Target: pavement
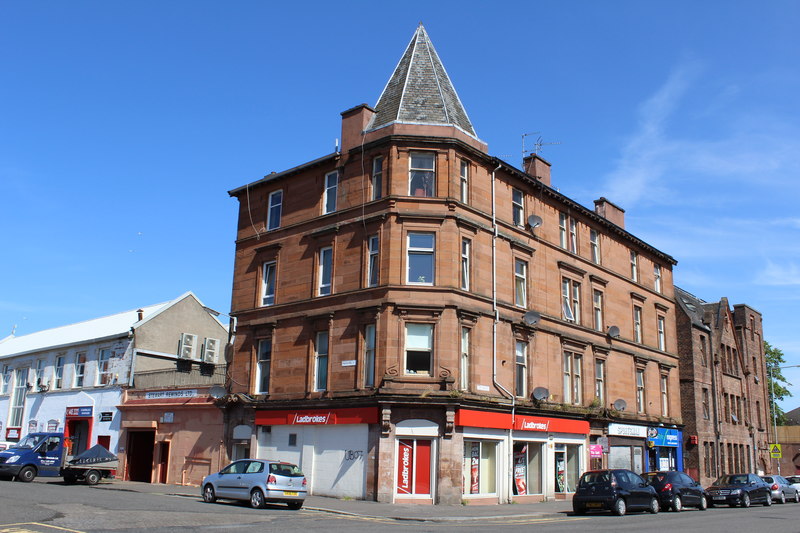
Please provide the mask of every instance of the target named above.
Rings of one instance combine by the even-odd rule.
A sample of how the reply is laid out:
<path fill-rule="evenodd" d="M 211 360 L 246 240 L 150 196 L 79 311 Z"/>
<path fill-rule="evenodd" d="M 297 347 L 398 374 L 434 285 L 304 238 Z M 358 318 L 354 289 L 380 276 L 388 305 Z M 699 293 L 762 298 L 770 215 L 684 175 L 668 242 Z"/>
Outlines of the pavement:
<path fill-rule="evenodd" d="M 304 509 L 343 515 L 411 521 L 432 522 L 465 521 L 498 518 L 550 518 L 565 517 L 572 509 L 571 500 L 558 500 L 534 503 L 522 503 L 487 505 L 483 504 L 443 505 L 395 504 L 361 500 L 336 498 L 310 495 L 306 497 Z M 128 481 L 113 480 L 104 481 L 93 487 L 102 490 L 112 490 L 156 494 L 201 499 L 199 487 L 168 484 L 156 484 Z"/>

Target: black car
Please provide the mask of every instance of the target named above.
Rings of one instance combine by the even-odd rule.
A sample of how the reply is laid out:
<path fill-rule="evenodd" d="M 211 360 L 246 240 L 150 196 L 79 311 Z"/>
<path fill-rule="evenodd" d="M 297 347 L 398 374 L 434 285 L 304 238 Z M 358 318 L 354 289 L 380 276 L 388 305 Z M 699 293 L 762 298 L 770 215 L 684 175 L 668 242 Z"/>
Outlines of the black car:
<path fill-rule="evenodd" d="M 714 484 L 706 489 L 706 493 L 709 498 L 709 506 L 727 504 L 733 507 L 739 505 L 743 507 L 748 507 L 753 503 L 761 503 L 765 506 L 770 506 L 772 502 L 770 485 L 764 482 L 758 475 L 750 473 L 724 475 L 717 479 Z"/>
<path fill-rule="evenodd" d="M 708 502 L 705 491 L 699 483 L 683 472 L 671 471 L 647 472 L 643 476 L 646 482 L 655 488 L 659 497 L 661 508 L 679 512 L 685 507 L 695 507 L 701 510 L 707 510 Z"/>
<path fill-rule="evenodd" d="M 574 514 L 580 515 L 592 510 L 609 510 L 622 517 L 629 510 L 646 510 L 654 514 L 659 512 L 660 507 L 656 490 L 645 482 L 639 475 L 629 470 L 621 469 L 590 471 L 583 474 L 579 482 L 572 500 Z"/>

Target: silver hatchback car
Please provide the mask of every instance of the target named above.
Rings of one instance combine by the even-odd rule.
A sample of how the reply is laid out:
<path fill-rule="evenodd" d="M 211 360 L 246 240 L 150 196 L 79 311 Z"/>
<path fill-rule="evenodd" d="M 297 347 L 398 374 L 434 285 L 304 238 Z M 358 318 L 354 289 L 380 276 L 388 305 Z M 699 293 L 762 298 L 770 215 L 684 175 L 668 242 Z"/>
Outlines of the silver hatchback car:
<path fill-rule="evenodd" d="M 297 466 L 290 463 L 263 459 L 243 459 L 232 463 L 217 473 L 211 474 L 204 478 L 201 486 L 203 500 L 208 503 L 213 503 L 218 499 L 226 499 L 248 501 L 253 508 L 263 508 L 269 502 L 286 503 L 290 509 L 296 510 L 302 508 L 307 492 L 307 482 L 305 476 Z"/>

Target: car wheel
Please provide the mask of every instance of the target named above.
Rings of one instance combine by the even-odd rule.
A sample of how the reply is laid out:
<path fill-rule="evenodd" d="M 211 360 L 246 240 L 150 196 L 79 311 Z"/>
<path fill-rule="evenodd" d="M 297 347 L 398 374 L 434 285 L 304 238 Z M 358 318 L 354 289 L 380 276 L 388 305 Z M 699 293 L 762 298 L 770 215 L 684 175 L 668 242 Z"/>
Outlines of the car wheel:
<path fill-rule="evenodd" d="M 293 501 L 291 502 L 287 502 L 287 505 L 289 509 L 293 510 L 297 510 L 301 509 L 303 505 L 303 501 Z"/>
<path fill-rule="evenodd" d="M 764 503 L 764 506 L 771 506 L 773 503 L 772 496 L 771 498 L 771 493 L 768 493 L 766 499 Z"/>
<path fill-rule="evenodd" d="M 750 494 L 744 493 L 741 499 L 741 507 L 746 508 L 750 507 L 750 503 L 751 503 L 749 495 Z"/>
<path fill-rule="evenodd" d="M 622 516 L 626 514 L 627 507 L 625 500 L 621 498 L 617 498 L 614 503 L 613 508 L 613 512 L 618 516 Z"/>
<path fill-rule="evenodd" d="M 786 497 L 784 492 L 782 492 L 780 493 L 779 502 L 781 504 L 785 504 L 786 502 Z"/>
<path fill-rule="evenodd" d="M 657 498 L 651 498 L 648 510 L 651 514 L 656 514 L 658 513 L 660 509 L 660 505 Z"/>
<path fill-rule="evenodd" d="M 87 485 L 96 485 L 99 481 L 101 476 L 99 472 L 95 470 L 89 470 L 85 475 L 84 480 Z"/>
<path fill-rule="evenodd" d="M 795 491 L 797 492 L 795 492 L 794 502 L 796 503 L 800 503 L 800 492 Z"/>
<path fill-rule="evenodd" d="M 683 506 L 681 497 L 679 495 L 675 495 L 673 498 L 671 506 L 672 510 L 676 512 L 680 512 L 683 510 Z"/>
<path fill-rule="evenodd" d="M 214 489 L 211 484 L 208 484 L 204 487 L 202 496 L 205 503 L 216 503 L 216 498 Z"/>
<path fill-rule="evenodd" d="M 700 502 L 698 508 L 699 510 L 704 511 L 709 507 L 709 504 L 707 499 L 705 495 L 701 495 Z"/>
<path fill-rule="evenodd" d="M 17 480 L 23 482 L 27 483 L 33 481 L 36 476 L 36 469 L 31 466 L 26 466 L 21 469 L 17 475 Z"/>
<path fill-rule="evenodd" d="M 586 508 L 582 505 L 577 504 L 573 503 L 573 513 L 576 515 L 582 515 L 586 514 Z"/>
<path fill-rule="evenodd" d="M 250 495 L 250 503 L 252 508 L 260 509 L 265 507 L 266 503 L 265 498 L 263 493 L 260 489 L 256 488 L 257 489 L 253 489 Z"/>

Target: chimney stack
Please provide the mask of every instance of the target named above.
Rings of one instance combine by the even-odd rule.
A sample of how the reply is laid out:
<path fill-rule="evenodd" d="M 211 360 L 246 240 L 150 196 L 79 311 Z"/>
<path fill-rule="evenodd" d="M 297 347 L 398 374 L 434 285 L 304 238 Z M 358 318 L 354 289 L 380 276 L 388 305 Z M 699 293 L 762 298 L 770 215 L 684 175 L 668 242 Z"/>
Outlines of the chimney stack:
<path fill-rule="evenodd" d="M 537 155 L 538 154 L 531 154 L 523 158 L 523 168 L 526 173 L 534 177 L 547 186 L 551 186 L 551 164 Z"/>
<path fill-rule="evenodd" d="M 138 320 L 139 321 L 143 320 L 143 308 L 142 310 L 141 308 L 137 310 Z"/>
<path fill-rule="evenodd" d="M 610 222 L 624 229 L 625 226 L 624 219 L 625 210 L 614 204 L 604 197 L 602 197 L 594 201 L 596 214 L 606 219 Z"/>
<path fill-rule="evenodd" d="M 341 152 L 345 154 L 351 149 L 361 145 L 362 138 L 362 134 L 369 124 L 375 114 L 374 110 L 366 104 L 361 104 L 341 113 L 342 119 L 341 148 Z"/>

